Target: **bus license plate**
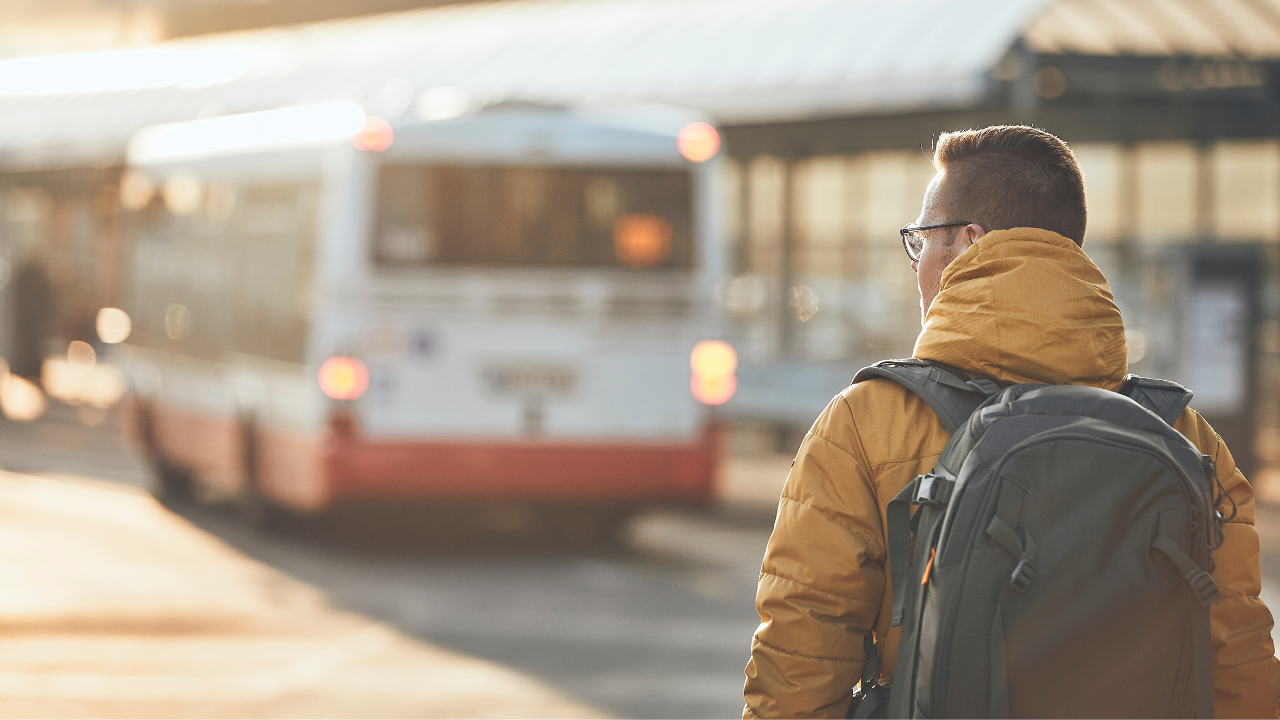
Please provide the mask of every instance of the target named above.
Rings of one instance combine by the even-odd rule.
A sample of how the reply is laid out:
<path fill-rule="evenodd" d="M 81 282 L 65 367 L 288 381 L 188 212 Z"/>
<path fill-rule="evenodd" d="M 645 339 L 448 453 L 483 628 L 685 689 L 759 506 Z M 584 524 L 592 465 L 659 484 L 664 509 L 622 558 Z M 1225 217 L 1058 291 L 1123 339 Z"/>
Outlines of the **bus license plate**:
<path fill-rule="evenodd" d="M 485 373 L 489 386 L 498 393 L 523 396 L 532 395 L 567 395 L 573 391 L 578 381 L 578 373 L 574 368 L 562 365 L 540 364 L 525 364 L 490 367 Z"/>

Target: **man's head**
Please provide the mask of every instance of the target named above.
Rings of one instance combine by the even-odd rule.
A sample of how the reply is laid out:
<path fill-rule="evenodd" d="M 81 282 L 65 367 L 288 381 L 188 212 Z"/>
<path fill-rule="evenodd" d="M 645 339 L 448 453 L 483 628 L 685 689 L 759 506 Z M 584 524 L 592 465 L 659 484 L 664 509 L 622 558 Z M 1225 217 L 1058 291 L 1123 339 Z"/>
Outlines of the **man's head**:
<path fill-rule="evenodd" d="M 1063 141 L 1044 131 L 1026 126 L 994 126 L 942 134 L 936 142 L 933 163 L 937 172 L 927 188 L 917 226 L 957 224 L 923 232 L 925 242 L 917 260 L 911 263 L 918 275 L 922 320 L 940 289 L 941 275 L 950 262 L 988 231 L 1025 227 L 1041 228 L 1052 231 L 1083 245 L 1087 214 L 1082 173 L 1070 149 Z"/>

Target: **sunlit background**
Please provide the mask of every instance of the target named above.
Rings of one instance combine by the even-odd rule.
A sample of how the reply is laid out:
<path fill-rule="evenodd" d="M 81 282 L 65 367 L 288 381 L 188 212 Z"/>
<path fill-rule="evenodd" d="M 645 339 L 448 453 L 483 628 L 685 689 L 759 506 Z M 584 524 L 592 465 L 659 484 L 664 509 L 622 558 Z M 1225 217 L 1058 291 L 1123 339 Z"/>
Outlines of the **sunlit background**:
<path fill-rule="evenodd" d="M 39 515 L 55 559 L 22 556 L 32 570 L 0 591 L 0 617 L 30 623 L 39 657 L 107 657 L 72 627 L 107 627 L 122 644 L 141 628 L 176 639 L 165 673 L 144 662 L 78 668 L 0 658 L 0 694 L 23 698 L 26 715 L 345 715 L 634 716 L 730 716 L 739 711 L 759 561 L 790 459 L 809 424 L 861 365 L 910 354 L 920 325 L 917 289 L 896 229 L 918 216 L 936 132 L 1003 122 L 1031 122 L 1067 139 L 1085 171 L 1090 215 L 1085 249 L 1108 276 L 1125 316 L 1130 371 L 1186 383 L 1257 489 L 1266 576 L 1280 578 L 1280 434 L 1280 0 L 194 0 L 0 0 L 0 468 L 0 501 Z M 183 660 L 186 649 L 232 627 L 287 628 L 307 640 L 240 676 Z M 373 705 L 356 677 L 388 652 L 401 659 Z M 110 563 L 138 568 L 136 597 L 106 579 Z M 474 681 L 406 688 L 443 667 Z M 165 501 L 103 499 L 104 488 L 138 488 Z M 533 700 L 502 705 L 483 683 Z M 324 628 L 371 623 L 339 642 Z M 87 605 L 56 611 L 58 591 Z"/>

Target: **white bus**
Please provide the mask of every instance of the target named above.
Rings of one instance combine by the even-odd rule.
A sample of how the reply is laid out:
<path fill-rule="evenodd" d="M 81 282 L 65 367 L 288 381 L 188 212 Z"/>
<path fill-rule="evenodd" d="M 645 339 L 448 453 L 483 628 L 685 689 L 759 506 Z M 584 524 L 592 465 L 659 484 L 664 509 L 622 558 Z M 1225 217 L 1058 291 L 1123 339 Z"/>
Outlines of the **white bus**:
<path fill-rule="evenodd" d="M 682 111 L 660 108 L 589 112 L 524 106 L 496 107 L 451 119 L 390 125 L 347 102 L 147 127 L 133 138 L 120 196 L 129 213 L 126 308 L 132 316 L 132 425 L 154 459 L 185 470 L 200 495 L 308 513 L 365 501 L 509 504 L 616 520 L 649 503 L 704 504 L 713 498 L 720 443 L 711 408 L 733 394 L 736 357 L 720 336 L 713 288 L 723 273 L 719 139 L 713 127 Z"/>

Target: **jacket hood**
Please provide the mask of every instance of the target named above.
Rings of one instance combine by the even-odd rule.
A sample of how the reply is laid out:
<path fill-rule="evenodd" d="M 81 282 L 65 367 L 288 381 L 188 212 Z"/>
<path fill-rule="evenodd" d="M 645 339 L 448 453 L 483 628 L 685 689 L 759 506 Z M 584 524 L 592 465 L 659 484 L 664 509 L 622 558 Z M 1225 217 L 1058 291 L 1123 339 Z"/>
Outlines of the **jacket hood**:
<path fill-rule="evenodd" d="M 1059 234 L 1036 228 L 1017 228 L 987 233 L 953 260 L 943 273 L 940 290 L 928 312 L 913 353 L 916 358 L 937 360 L 1006 385 L 1027 382 L 1088 385 L 1115 390 L 1122 384 L 1127 368 L 1123 320 L 1105 277 L 1079 246 Z"/>

